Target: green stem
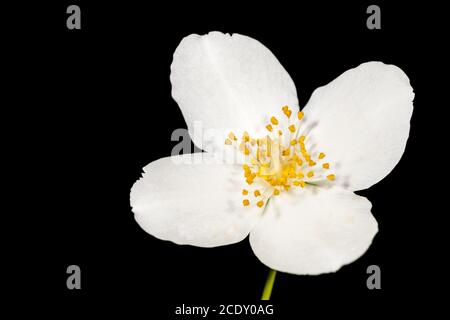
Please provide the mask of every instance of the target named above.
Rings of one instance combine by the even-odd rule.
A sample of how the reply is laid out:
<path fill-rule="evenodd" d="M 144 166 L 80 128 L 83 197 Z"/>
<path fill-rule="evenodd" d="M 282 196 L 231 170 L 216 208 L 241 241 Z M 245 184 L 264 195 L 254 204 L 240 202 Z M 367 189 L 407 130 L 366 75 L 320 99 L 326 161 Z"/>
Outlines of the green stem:
<path fill-rule="evenodd" d="M 271 295 L 275 280 L 276 276 L 276 270 L 270 269 L 264 288 L 261 300 L 270 300 Z"/>

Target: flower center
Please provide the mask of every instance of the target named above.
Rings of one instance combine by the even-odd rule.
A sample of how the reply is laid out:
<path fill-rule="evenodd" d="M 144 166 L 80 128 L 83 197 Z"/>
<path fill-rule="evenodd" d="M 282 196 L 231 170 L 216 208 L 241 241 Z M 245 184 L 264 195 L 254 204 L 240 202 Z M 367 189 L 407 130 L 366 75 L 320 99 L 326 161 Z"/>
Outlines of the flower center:
<path fill-rule="evenodd" d="M 303 112 L 299 111 L 296 117 L 292 117 L 292 112 L 288 106 L 283 106 L 282 111 L 285 117 L 280 121 L 274 116 L 270 118 L 270 123 L 266 125 L 267 135 L 262 138 L 254 139 L 245 131 L 240 141 L 232 131 L 225 141 L 226 145 L 234 146 L 246 156 L 247 162 L 242 166 L 244 175 L 248 188 L 242 190 L 243 200 L 243 206 L 251 205 L 253 195 L 258 207 L 262 207 L 271 196 L 277 196 L 282 192 L 287 192 L 292 187 L 304 188 L 308 185 L 317 185 L 324 181 L 332 181 L 336 178 L 334 174 L 329 174 L 330 164 L 326 161 L 324 152 L 314 152 L 310 154 L 306 147 L 306 135 L 300 135 L 300 124 L 303 117 Z"/>

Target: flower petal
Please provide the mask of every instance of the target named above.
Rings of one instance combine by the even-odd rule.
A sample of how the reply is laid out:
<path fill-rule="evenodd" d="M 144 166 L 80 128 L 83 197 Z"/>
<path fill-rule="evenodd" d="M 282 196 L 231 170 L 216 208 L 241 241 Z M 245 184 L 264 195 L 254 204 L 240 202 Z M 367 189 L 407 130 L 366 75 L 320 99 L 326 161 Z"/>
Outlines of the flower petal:
<path fill-rule="evenodd" d="M 301 275 L 314 275 L 336 271 L 342 266 L 352 262 L 358 258 L 368 249 L 377 230 L 377 222 L 370 212 L 371 204 L 367 199 L 356 195 L 349 191 L 338 188 L 321 188 L 307 187 L 301 195 L 283 194 L 271 199 L 261 221 L 250 233 L 250 241 L 252 249 L 261 262 L 276 270 Z"/>
<path fill-rule="evenodd" d="M 404 151 L 409 134 L 410 120 L 412 114 L 414 93 L 408 78 L 402 70 L 393 65 L 387 65 L 380 62 L 368 62 L 347 71 L 327 85 L 315 90 L 304 110 L 306 120 L 311 131 L 308 136 L 310 140 L 310 145 L 314 145 L 329 156 L 341 185 L 350 190 L 360 190 L 365 189 L 381 180 L 393 169 L 400 159 Z"/>
<path fill-rule="evenodd" d="M 203 247 L 213 247 L 238 242 L 245 238 L 254 225 L 261 210 L 242 207 L 241 188 L 242 181 L 239 167 L 215 163 L 213 158 L 205 153 L 192 154 L 163 158 L 153 162 L 145 167 L 143 177 L 134 184 L 131 191 L 130 200 L 135 219 L 146 232 L 162 240 L 169 240 L 178 244 L 188 244 Z M 204 158 L 197 162 L 198 157 Z"/>
<path fill-rule="evenodd" d="M 271 115 L 285 105 L 298 109 L 298 103 L 295 85 L 289 75 L 271 52 L 257 40 L 238 34 L 229 35 L 218 32 L 213 32 L 202 36 L 194 34 L 185 37 L 176 49 L 171 67 L 172 96 L 180 107 L 188 126 L 189 132 L 195 144 L 205 150 L 214 151 L 210 148 L 222 148 L 224 131 L 231 130 L 239 132 L 247 131 L 251 134 L 257 134 L 263 131 Z M 204 130 L 214 129 L 223 134 L 209 149 L 200 134 L 194 134 L 194 127 L 195 123 Z"/>

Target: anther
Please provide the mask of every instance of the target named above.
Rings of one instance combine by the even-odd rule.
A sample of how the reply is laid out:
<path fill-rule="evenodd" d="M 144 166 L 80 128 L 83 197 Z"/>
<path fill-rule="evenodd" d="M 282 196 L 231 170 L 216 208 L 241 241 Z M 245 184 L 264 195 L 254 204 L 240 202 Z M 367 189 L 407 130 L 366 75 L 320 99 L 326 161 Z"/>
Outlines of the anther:
<path fill-rule="evenodd" d="M 288 127 L 289 129 L 292 133 L 295 132 L 295 128 L 296 130 L 295 125 L 291 125 Z"/>
<path fill-rule="evenodd" d="M 228 136 L 231 140 L 235 140 L 236 142 L 237 138 L 234 134 L 233 132 L 230 132 Z"/>
<path fill-rule="evenodd" d="M 273 125 L 278 125 L 279 122 L 273 115 L 270 120 Z"/>
<path fill-rule="evenodd" d="M 282 109 L 284 114 L 285 114 L 289 119 L 292 113 L 288 106 L 284 106 Z"/>

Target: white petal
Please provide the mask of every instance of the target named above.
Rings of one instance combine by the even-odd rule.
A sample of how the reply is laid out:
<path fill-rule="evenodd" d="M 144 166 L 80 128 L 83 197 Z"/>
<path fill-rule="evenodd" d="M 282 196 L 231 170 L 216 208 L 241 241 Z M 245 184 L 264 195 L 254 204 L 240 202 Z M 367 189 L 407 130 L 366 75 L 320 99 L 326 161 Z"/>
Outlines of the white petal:
<path fill-rule="evenodd" d="M 331 189 L 307 187 L 301 195 L 286 194 L 282 193 L 279 197 L 272 197 L 260 223 L 250 232 L 250 241 L 252 249 L 261 262 L 273 269 L 284 272 L 302 275 L 313 275 L 337 271 L 342 266 L 352 262 L 358 258 L 368 249 L 377 230 L 377 223 L 370 211 L 371 205 L 368 200 L 344 189 L 336 188 Z"/>
<path fill-rule="evenodd" d="M 233 130 L 238 132 L 247 131 L 251 134 L 257 134 L 263 131 L 271 116 L 285 105 L 291 106 L 294 110 L 298 108 L 298 103 L 295 85 L 289 75 L 272 53 L 258 41 L 249 37 L 237 34 L 230 35 L 217 32 L 212 32 L 203 36 L 192 34 L 183 39 L 175 51 L 171 70 L 172 96 L 180 107 L 188 126 L 190 134 L 197 146 L 205 150 L 211 151 L 194 131 L 195 124 L 205 130 L 214 129 L 221 133 L 228 130 Z M 220 145 L 212 147 L 222 148 L 223 142 L 222 136 L 218 141 Z"/>
<path fill-rule="evenodd" d="M 410 120 L 412 114 L 414 93 L 408 78 L 402 70 L 393 65 L 387 65 L 380 62 L 368 62 L 347 71 L 327 85 L 316 89 L 304 110 L 305 114 L 305 119 L 309 124 L 311 131 L 309 135 L 310 143 L 328 155 L 341 185 L 350 190 L 360 190 L 365 189 L 381 180 L 393 169 L 400 159 L 404 151 L 409 134 Z"/>
<path fill-rule="evenodd" d="M 261 211 L 254 208 L 243 208 L 242 203 L 242 186 L 241 170 L 235 166 L 214 163 L 209 155 L 202 153 L 205 160 L 201 163 L 191 163 L 192 155 L 185 155 L 160 159 L 151 163 L 145 167 L 143 177 L 135 183 L 131 190 L 130 201 L 136 220 L 143 229 L 150 234 L 162 240 L 169 240 L 178 244 L 188 244 L 203 247 L 213 247 L 238 242 L 245 238 Z"/>

